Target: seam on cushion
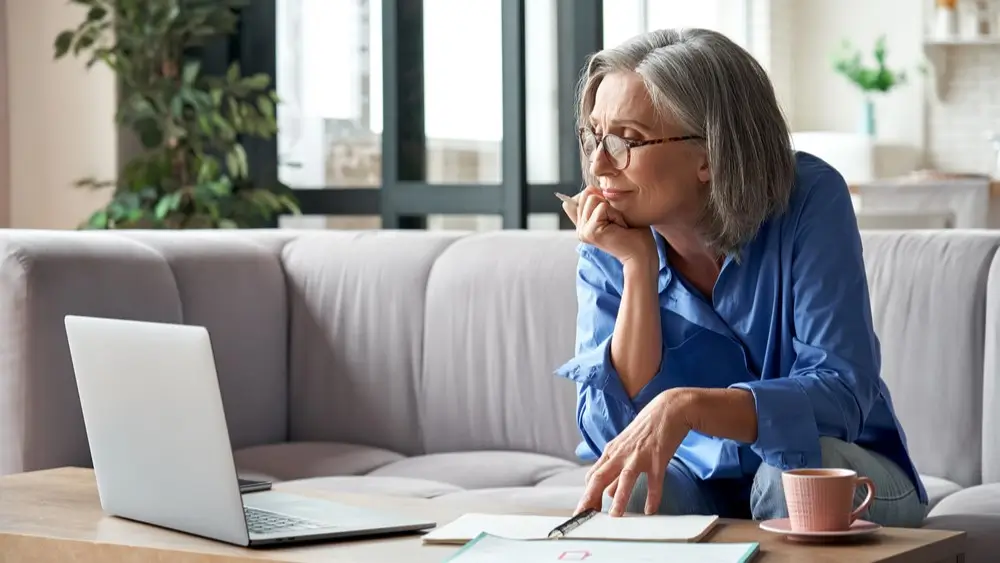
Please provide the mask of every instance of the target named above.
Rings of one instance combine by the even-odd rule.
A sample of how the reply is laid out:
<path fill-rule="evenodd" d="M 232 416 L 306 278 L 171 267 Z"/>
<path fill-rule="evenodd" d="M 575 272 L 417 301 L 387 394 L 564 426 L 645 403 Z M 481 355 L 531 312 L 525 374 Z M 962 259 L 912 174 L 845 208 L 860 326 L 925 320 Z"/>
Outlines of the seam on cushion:
<path fill-rule="evenodd" d="M 424 396 L 425 368 L 427 353 L 425 344 L 427 340 L 428 298 L 430 282 L 441 256 L 457 242 L 467 240 L 474 235 L 464 234 L 450 238 L 444 238 L 426 271 L 423 280 L 423 300 L 421 308 L 421 328 L 418 335 L 419 342 L 417 348 L 420 354 L 415 371 L 416 380 L 411 388 L 416 409 L 417 425 L 420 444 L 420 454 L 428 454 L 425 419 L 424 405 L 422 400 Z"/>
<path fill-rule="evenodd" d="M 115 238 L 126 243 L 131 243 L 148 250 L 157 256 L 167 267 L 167 269 L 170 273 L 179 309 L 180 323 L 186 324 L 185 306 L 181 295 L 177 281 L 177 276 L 174 271 L 173 266 L 163 253 L 156 248 L 145 242 L 132 238 L 116 234 Z"/>
<path fill-rule="evenodd" d="M 294 299 L 292 294 L 293 290 L 293 284 L 289 282 L 290 275 L 287 265 L 294 250 L 290 245 L 294 242 L 300 244 L 304 241 L 322 238 L 330 233 L 306 233 L 296 235 L 283 243 L 277 253 L 279 264 L 285 281 L 286 319 L 286 328 L 285 332 L 286 352 L 286 442 L 292 442 L 293 412 L 292 373 L 293 340 L 292 336 Z M 352 242 L 360 238 L 360 233 L 354 231 L 348 241 Z M 346 234 L 342 230 L 339 234 Z"/>

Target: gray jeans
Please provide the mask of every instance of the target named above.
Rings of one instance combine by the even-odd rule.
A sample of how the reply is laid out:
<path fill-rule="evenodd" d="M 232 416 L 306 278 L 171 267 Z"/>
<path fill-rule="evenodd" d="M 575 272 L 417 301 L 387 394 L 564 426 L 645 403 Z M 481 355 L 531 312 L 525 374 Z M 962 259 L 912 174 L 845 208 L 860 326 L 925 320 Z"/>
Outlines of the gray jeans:
<path fill-rule="evenodd" d="M 723 517 L 762 520 L 788 517 L 781 477 L 782 470 L 765 464 L 761 465 L 752 479 L 721 479 L 704 481 L 693 476 L 682 463 L 672 460 L 669 464 L 658 514 L 709 514 Z M 920 527 L 928 509 L 919 499 L 916 488 L 902 469 L 885 457 L 856 445 L 825 437 L 820 439 L 822 455 L 822 465 L 827 468 L 847 468 L 872 479 L 875 484 L 876 494 L 871 504 L 861 518 L 886 526 L 899 527 Z M 640 513 L 644 511 L 647 487 L 645 475 L 641 475 L 633 491 L 626 511 Z M 855 506 L 859 506 L 867 494 L 866 487 L 858 486 L 855 498 Z M 611 499 L 605 496 L 604 509 L 609 509 Z"/>

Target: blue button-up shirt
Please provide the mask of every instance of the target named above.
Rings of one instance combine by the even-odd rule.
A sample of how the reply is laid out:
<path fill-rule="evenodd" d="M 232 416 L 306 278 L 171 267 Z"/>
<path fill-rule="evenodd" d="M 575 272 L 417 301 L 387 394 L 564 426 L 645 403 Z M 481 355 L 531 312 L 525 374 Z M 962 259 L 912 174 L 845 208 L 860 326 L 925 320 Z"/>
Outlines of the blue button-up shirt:
<path fill-rule="evenodd" d="M 726 258 L 709 300 L 671 269 L 664 239 L 654 232 L 660 263 L 658 282 L 663 348 L 662 362 L 657 374 L 635 397 L 629 398 L 610 360 L 610 343 L 623 289 L 623 271 L 619 260 L 590 245 L 580 244 L 577 276 L 578 314 L 575 357 L 558 369 L 556 373 L 575 381 L 578 388 L 577 423 L 584 439 L 576 452 L 584 460 L 594 460 L 657 394 L 674 387 L 741 388 L 754 394 L 758 421 L 757 442 L 746 444 L 690 432 L 675 455 L 702 479 L 751 476 L 762 462 L 783 469 L 821 466 L 820 436 L 834 437 L 885 455 L 910 475 L 924 503 L 928 497 L 907 451 L 905 434 L 893 410 L 889 389 L 880 376 L 880 345 L 874 330 L 860 236 L 849 191 L 841 174 L 813 155 L 796 154 L 796 185 L 787 211 L 765 222 L 753 240 L 742 247 L 739 260 Z"/>

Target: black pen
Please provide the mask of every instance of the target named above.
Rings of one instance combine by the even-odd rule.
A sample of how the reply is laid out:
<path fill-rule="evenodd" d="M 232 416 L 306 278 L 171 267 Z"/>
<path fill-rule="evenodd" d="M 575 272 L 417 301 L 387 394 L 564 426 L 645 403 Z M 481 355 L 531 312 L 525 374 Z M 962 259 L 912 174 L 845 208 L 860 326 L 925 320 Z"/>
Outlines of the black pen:
<path fill-rule="evenodd" d="M 598 513 L 598 511 L 593 509 L 587 509 L 568 520 L 551 531 L 548 535 L 548 539 L 565 537 L 567 534 L 581 525 Z"/>

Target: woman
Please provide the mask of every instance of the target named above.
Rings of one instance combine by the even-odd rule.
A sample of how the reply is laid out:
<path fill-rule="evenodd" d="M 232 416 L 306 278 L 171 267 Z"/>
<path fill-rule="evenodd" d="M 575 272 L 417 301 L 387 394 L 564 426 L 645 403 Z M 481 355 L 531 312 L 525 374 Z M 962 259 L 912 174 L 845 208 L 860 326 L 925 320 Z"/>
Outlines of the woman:
<path fill-rule="evenodd" d="M 859 232 L 849 192 L 841 175 L 817 157 L 792 151 L 788 131 L 765 72 L 749 54 L 722 35 L 706 30 L 667 30 L 648 33 L 596 54 L 589 63 L 579 96 L 580 141 L 588 188 L 564 205 L 582 241 L 577 275 L 578 307 L 577 355 L 557 372 L 577 383 L 581 457 L 595 461 L 577 510 L 606 508 L 612 513 L 717 514 L 726 517 L 768 519 L 788 516 L 780 479 L 783 470 L 806 467 L 845 467 L 875 480 L 876 496 L 864 518 L 887 526 L 919 526 L 926 513 L 927 494 L 908 455 L 905 435 L 894 413 L 890 393 L 880 376 L 880 347 L 873 325 Z M 867 494 L 863 486 L 857 490 L 858 502 Z"/>

